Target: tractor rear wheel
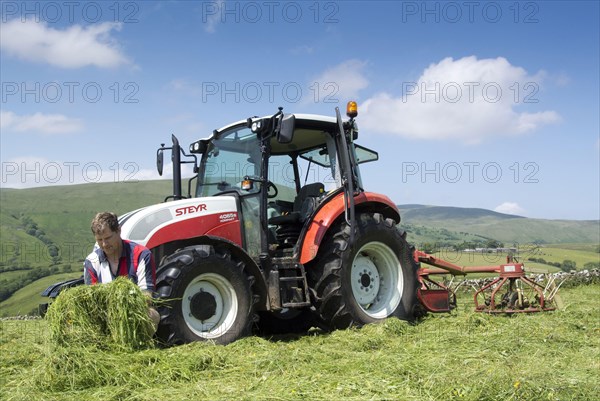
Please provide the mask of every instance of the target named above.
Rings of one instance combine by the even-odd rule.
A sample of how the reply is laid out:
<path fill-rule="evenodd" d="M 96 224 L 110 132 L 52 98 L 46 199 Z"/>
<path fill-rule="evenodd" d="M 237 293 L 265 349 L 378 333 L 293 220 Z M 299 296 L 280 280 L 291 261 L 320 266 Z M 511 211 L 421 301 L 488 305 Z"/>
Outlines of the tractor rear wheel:
<path fill-rule="evenodd" d="M 393 221 L 376 213 L 357 215 L 354 242 L 350 247 L 350 227 L 344 222 L 332 230 L 321 245 L 317 259 L 309 272 L 310 284 L 315 296 L 317 310 L 321 318 L 333 328 L 346 328 L 353 325 L 358 326 L 379 321 L 389 317 L 395 317 L 406 320 L 413 320 L 415 308 L 418 302 L 416 296 L 418 283 L 416 274 L 417 266 L 413 258 L 413 252 Z"/>
<path fill-rule="evenodd" d="M 227 344 L 249 334 L 254 317 L 252 286 L 254 278 L 246 274 L 243 262 L 234 260 L 228 250 L 215 250 L 214 246 L 204 245 L 181 249 L 167 258 L 160 268 L 156 289 L 159 299 L 165 299 L 164 303 L 159 302 L 158 309 L 161 319 L 157 332 L 158 339 L 166 345 L 172 345 L 205 340 L 211 340 L 218 344 Z"/>

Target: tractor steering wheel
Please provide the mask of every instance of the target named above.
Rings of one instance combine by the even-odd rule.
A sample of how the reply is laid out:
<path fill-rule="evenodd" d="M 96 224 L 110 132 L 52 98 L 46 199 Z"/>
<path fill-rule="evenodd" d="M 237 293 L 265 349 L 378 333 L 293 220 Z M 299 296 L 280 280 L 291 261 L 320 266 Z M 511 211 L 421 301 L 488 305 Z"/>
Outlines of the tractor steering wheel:
<path fill-rule="evenodd" d="M 267 198 L 272 199 L 270 198 L 275 198 L 278 194 L 278 189 L 273 182 L 269 181 L 267 181 L 267 186 L 266 184 L 267 190 Z M 269 193 L 272 187 L 273 191 L 274 189 L 274 193 L 272 194 Z"/>

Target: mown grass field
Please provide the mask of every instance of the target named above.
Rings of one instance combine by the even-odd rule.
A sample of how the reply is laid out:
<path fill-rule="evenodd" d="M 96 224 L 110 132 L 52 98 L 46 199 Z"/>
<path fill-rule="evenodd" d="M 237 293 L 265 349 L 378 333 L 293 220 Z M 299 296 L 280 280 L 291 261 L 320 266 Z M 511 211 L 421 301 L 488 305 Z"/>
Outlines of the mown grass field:
<path fill-rule="evenodd" d="M 391 318 L 382 324 L 328 333 L 314 331 L 304 336 L 273 339 L 250 337 L 226 346 L 197 343 L 166 349 L 150 349 L 131 353 L 91 352 L 76 348 L 57 347 L 50 342 L 45 321 L 0 321 L 0 400 L 130 400 L 486 400 L 597 400 L 600 393 L 600 315 L 599 284 L 563 289 L 564 309 L 556 312 L 508 317 L 473 313 L 469 295 L 461 297 L 458 308 L 450 314 L 430 315 L 414 326 Z"/>

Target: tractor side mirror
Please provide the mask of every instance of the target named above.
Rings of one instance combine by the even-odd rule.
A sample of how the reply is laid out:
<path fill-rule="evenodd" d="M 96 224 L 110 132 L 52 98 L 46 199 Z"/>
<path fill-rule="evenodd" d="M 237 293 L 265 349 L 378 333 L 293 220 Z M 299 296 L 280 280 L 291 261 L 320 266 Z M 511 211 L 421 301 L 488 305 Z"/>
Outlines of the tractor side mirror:
<path fill-rule="evenodd" d="M 164 144 L 161 144 L 161 148 L 157 150 L 157 155 L 156 162 L 158 173 L 162 177 L 164 160 L 163 150 Z"/>
<path fill-rule="evenodd" d="M 277 140 L 279 143 L 286 144 L 291 142 L 293 138 L 293 135 L 295 127 L 295 115 L 291 114 L 281 116 L 279 128 L 277 134 Z"/>

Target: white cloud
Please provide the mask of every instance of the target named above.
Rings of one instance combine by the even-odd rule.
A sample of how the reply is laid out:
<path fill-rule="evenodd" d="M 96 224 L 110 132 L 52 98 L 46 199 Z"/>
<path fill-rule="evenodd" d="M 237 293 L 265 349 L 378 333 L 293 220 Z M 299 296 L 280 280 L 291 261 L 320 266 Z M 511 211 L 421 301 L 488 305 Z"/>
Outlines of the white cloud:
<path fill-rule="evenodd" d="M 515 202 L 504 202 L 495 208 L 494 211 L 500 213 L 516 215 L 523 215 L 525 212 L 525 210 Z"/>
<path fill-rule="evenodd" d="M 28 61 L 45 63 L 63 68 L 78 68 L 88 66 L 94 66 L 102 68 L 110 68 L 129 63 L 128 59 L 122 52 L 115 40 L 111 36 L 112 30 L 120 30 L 122 25 L 114 22 L 107 22 L 85 26 L 75 25 L 63 30 L 48 27 L 46 23 L 30 20 L 22 21 L 18 19 L 14 19 L 0 25 L 0 48 L 8 54 L 13 55 L 21 59 Z"/>
<path fill-rule="evenodd" d="M 554 111 L 544 111 L 532 113 L 517 112 L 515 108 L 526 106 L 528 101 L 537 100 L 539 88 L 545 74 L 541 72 L 532 76 L 523 69 L 512 65 L 504 58 L 488 59 L 480 59 L 473 56 L 456 60 L 447 58 L 426 68 L 417 80 L 402 83 L 403 94 L 395 95 L 386 92 L 378 93 L 363 103 L 361 107 L 361 123 L 363 128 L 383 133 L 388 133 L 410 138 L 431 140 L 438 139 L 457 140 L 467 143 L 478 143 L 489 137 L 518 135 L 533 131 L 543 125 L 559 122 L 561 117 Z"/>
<path fill-rule="evenodd" d="M 222 8 L 225 7 L 225 0 L 219 0 L 212 2 L 203 4 L 202 13 L 202 21 L 205 25 L 204 30 L 209 33 L 213 33 L 216 32 L 216 26 L 221 22 Z"/>
<path fill-rule="evenodd" d="M 367 64 L 364 60 L 350 59 L 328 69 L 312 80 L 311 85 L 318 84 L 320 92 L 324 96 L 329 95 L 343 102 L 347 100 L 358 98 L 358 93 L 370 84 L 364 74 L 364 70 Z M 323 102 L 323 99 L 318 100 Z"/>
<path fill-rule="evenodd" d="M 29 115 L 18 115 L 9 111 L 0 111 L 0 128 L 2 131 L 27 132 L 32 132 L 50 135 L 59 134 L 68 134 L 77 132 L 82 130 L 83 124 L 81 120 L 67 117 L 61 114 L 49 114 L 37 113 Z"/>

